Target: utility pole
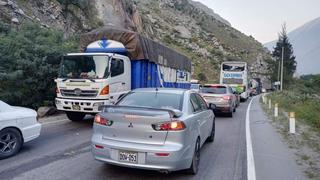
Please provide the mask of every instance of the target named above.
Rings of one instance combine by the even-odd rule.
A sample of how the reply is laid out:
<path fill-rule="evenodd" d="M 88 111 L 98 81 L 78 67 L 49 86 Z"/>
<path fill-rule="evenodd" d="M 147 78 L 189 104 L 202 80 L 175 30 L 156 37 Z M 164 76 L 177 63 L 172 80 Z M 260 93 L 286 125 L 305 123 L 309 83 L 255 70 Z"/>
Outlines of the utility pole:
<path fill-rule="evenodd" d="M 279 60 L 278 67 L 278 75 L 277 82 L 280 83 L 280 77 L 281 65 L 281 61 L 279 58 L 278 62 Z M 277 88 L 278 92 L 280 90 L 280 86 L 279 85 L 281 84 L 278 84 Z"/>
<path fill-rule="evenodd" d="M 283 89 L 283 72 L 284 74 L 283 70 L 284 66 L 283 68 L 284 58 L 284 47 L 282 47 L 282 55 L 281 68 L 281 86 L 279 87 L 281 87 L 280 91 L 284 90 Z"/>

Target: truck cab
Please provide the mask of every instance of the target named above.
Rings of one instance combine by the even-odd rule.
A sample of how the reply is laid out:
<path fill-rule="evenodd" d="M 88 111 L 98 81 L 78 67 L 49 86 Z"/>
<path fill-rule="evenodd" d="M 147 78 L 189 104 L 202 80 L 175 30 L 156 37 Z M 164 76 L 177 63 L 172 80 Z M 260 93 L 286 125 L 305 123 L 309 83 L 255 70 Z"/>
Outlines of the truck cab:
<path fill-rule="evenodd" d="M 60 65 L 59 76 L 55 81 L 57 85 L 56 92 L 57 93 L 56 104 L 58 110 L 66 111 L 67 116 L 71 120 L 77 120 L 82 119 L 87 114 L 95 114 L 99 112 L 98 107 L 102 105 L 106 105 L 114 103 L 122 95 L 130 91 L 131 89 L 131 63 L 129 57 L 120 54 L 112 53 L 91 52 L 94 51 L 98 51 L 98 48 L 94 49 L 89 48 L 102 42 L 98 41 L 88 46 L 87 53 L 72 53 L 63 57 Z M 117 47 L 118 53 L 122 47 Z"/>

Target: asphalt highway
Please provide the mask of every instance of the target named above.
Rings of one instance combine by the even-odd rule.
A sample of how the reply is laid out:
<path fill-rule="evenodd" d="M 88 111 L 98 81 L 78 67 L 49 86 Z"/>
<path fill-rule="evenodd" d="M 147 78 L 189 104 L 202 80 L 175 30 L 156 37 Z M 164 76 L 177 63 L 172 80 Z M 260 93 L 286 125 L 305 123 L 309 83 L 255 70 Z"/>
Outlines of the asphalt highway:
<path fill-rule="evenodd" d="M 43 126 L 41 136 L 37 139 L 29 143 L 26 143 L 19 154 L 11 158 L 0 161 L 0 180 L 12 179 L 21 180 L 46 180 L 56 180 L 75 179 L 79 180 L 86 179 L 127 179 L 131 180 L 136 179 L 180 179 L 211 180 L 215 179 L 220 180 L 243 180 L 247 179 L 247 168 L 246 135 L 245 125 L 246 119 L 246 113 L 249 102 L 241 104 L 233 118 L 218 116 L 216 119 L 216 134 L 214 143 L 206 143 L 201 150 L 201 156 L 199 173 L 195 176 L 189 175 L 184 171 L 172 172 L 168 174 L 164 174 L 159 172 L 133 169 L 104 164 L 93 159 L 90 149 L 90 141 L 92 130 L 93 119 L 89 117 L 85 120 L 80 122 L 72 122 L 63 117 L 56 120 L 54 119 L 49 122 L 43 122 Z M 257 102 L 251 106 L 259 106 Z M 256 142 L 254 150 L 258 148 Z"/>

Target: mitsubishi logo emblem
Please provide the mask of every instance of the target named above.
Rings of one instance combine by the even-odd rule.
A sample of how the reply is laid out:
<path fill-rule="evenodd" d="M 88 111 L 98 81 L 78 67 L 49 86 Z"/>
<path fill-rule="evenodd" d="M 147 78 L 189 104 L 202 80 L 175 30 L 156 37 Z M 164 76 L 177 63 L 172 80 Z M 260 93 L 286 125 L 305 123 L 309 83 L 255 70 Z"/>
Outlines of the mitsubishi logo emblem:
<path fill-rule="evenodd" d="M 129 128 L 133 128 L 133 124 L 131 122 L 128 126 Z"/>

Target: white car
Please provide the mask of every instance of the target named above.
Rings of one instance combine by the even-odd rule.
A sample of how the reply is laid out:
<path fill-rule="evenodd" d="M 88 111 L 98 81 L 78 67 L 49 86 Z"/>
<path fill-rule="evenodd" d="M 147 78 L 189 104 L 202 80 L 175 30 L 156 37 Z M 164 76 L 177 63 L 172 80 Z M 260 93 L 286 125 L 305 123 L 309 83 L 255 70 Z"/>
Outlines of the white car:
<path fill-rule="evenodd" d="M 24 143 L 32 140 L 39 137 L 41 129 L 41 124 L 38 123 L 37 118 L 37 114 L 34 110 L 26 108 L 20 107 L 11 106 L 7 104 L 0 100 L 0 159 L 7 158 L 14 155 L 18 153 Z"/>

